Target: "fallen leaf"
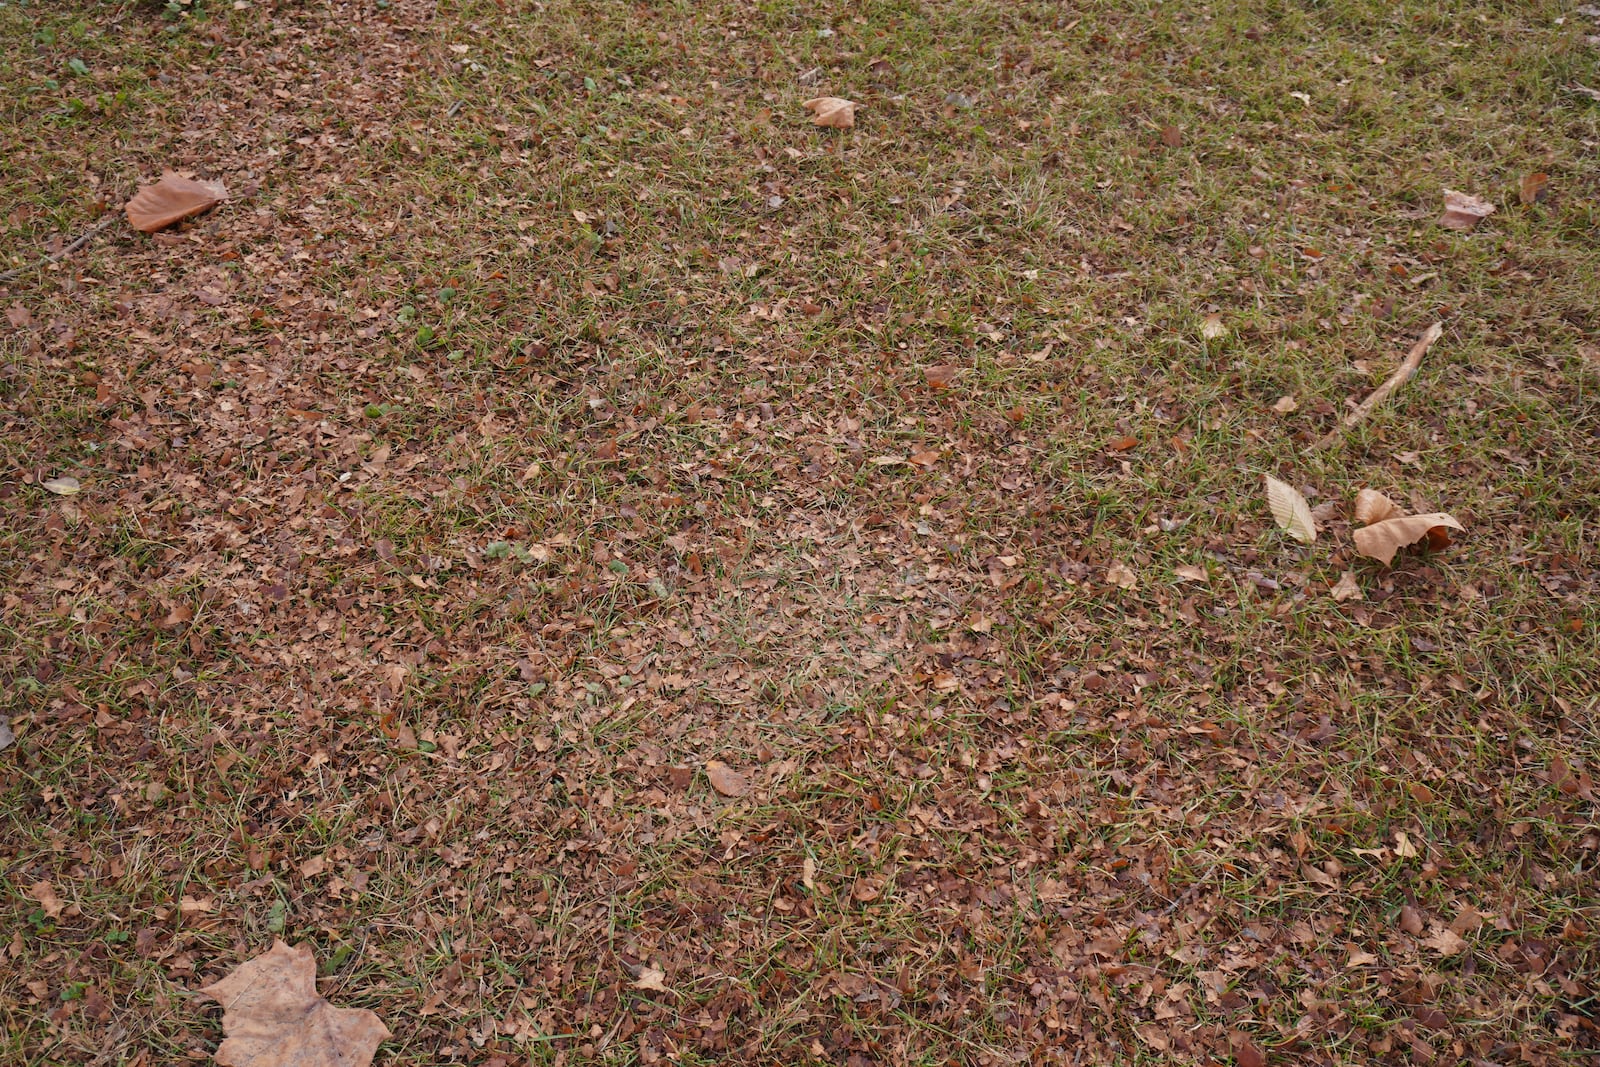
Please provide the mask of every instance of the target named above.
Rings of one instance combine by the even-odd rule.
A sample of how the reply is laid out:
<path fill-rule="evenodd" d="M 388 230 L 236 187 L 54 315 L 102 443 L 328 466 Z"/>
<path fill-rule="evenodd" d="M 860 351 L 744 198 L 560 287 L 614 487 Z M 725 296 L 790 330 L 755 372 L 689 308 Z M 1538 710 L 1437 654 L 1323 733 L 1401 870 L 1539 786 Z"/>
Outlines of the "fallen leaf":
<path fill-rule="evenodd" d="M 53 919 L 59 918 L 65 906 L 49 880 L 33 883 L 28 890 L 29 896 L 39 903 L 47 918 Z"/>
<path fill-rule="evenodd" d="M 1362 555 L 1390 565 L 1398 550 L 1427 538 L 1432 548 L 1442 548 L 1449 544 L 1448 535 L 1443 533 L 1443 529 L 1465 530 L 1460 522 L 1447 513 L 1432 513 L 1423 515 L 1396 516 L 1358 529 L 1353 533 L 1357 550 Z"/>
<path fill-rule="evenodd" d="M 1298 409 L 1298 404 L 1295 398 L 1291 395 L 1283 395 L 1272 406 L 1272 410 L 1279 414 L 1288 414 L 1293 412 Z"/>
<path fill-rule="evenodd" d="M 1208 340 L 1216 340 L 1224 337 L 1229 333 L 1220 313 L 1213 313 L 1207 315 L 1202 319 L 1200 329 L 1201 336 Z"/>
<path fill-rule="evenodd" d="M 1545 172 L 1535 172 L 1527 175 L 1521 180 L 1519 188 L 1519 198 L 1521 203 L 1526 206 L 1530 206 L 1543 199 L 1546 194 L 1549 177 Z"/>
<path fill-rule="evenodd" d="M 316 963 L 310 945 L 293 948 L 279 939 L 270 951 L 243 964 L 226 977 L 199 990 L 222 1004 L 225 1039 L 215 1052 L 215 1061 L 224 1067 L 362 1067 L 370 1062 L 378 1046 L 391 1034 L 376 1014 L 366 1009 L 336 1009 L 316 991 Z"/>
<path fill-rule="evenodd" d="M 1182 132 L 1180 128 L 1174 125 L 1169 125 L 1162 128 L 1160 136 L 1163 145 L 1173 148 L 1180 147 L 1183 142 Z"/>
<path fill-rule="evenodd" d="M 705 771 L 712 786 L 721 795 L 729 797 L 742 797 L 749 792 L 750 786 L 747 778 L 723 762 L 712 759 L 705 764 Z"/>
<path fill-rule="evenodd" d="M 1354 946 L 1350 946 L 1346 967 L 1351 968 L 1369 965 L 1380 962 L 1379 957 L 1373 954 L 1364 951 Z"/>
<path fill-rule="evenodd" d="M 1420 936 L 1424 928 L 1422 917 L 1419 911 L 1410 905 L 1403 905 L 1399 914 L 1398 925 L 1402 931 L 1413 936 Z"/>
<path fill-rule="evenodd" d="M 75 478 L 71 476 L 60 476 L 41 482 L 41 486 L 53 494 L 65 496 L 76 494 L 81 490 L 81 483 Z"/>
<path fill-rule="evenodd" d="M 813 113 L 812 121 L 815 125 L 832 128 L 849 128 L 854 126 L 854 110 L 861 105 L 843 98 L 833 97 L 818 97 L 803 102 L 802 106 Z"/>
<path fill-rule="evenodd" d="M 1485 218 L 1497 211 L 1496 205 L 1477 197 L 1447 188 L 1444 192 L 1445 210 L 1438 220 L 1440 226 L 1464 232 L 1471 232 Z"/>
<path fill-rule="evenodd" d="M 1418 850 L 1410 839 L 1408 834 L 1403 831 L 1395 831 L 1395 854 L 1401 858 L 1414 858 L 1418 856 Z"/>
<path fill-rule="evenodd" d="M 936 464 L 941 457 L 941 453 L 935 450 L 928 450 L 915 453 L 908 457 L 907 462 L 913 465 L 925 467 L 930 467 Z"/>
<path fill-rule="evenodd" d="M 815 890 L 816 861 L 812 856 L 808 855 L 803 858 L 801 880 L 804 887 L 809 890 Z"/>
<path fill-rule="evenodd" d="M 1353 571 L 1346 570 L 1331 590 L 1331 595 L 1336 602 L 1365 599 Z"/>
<path fill-rule="evenodd" d="M 1401 509 L 1385 494 L 1371 489 L 1362 489 L 1357 495 L 1354 512 L 1355 521 L 1362 525 L 1369 525 L 1389 518 L 1401 513 Z"/>
<path fill-rule="evenodd" d="M 1432 934 L 1421 943 L 1441 955 L 1448 956 L 1458 954 L 1468 948 L 1468 942 L 1448 927 L 1441 927 Z"/>
<path fill-rule="evenodd" d="M 939 366 L 931 366 L 924 369 L 924 375 L 927 385 L 935 391 L 941 391 L 949 389 L 953 386 L 958 375 L 957 367 L 946 365 Z"/>
<path fill-rule="evenodd" d="M 1136 437 L 1125 435 L 1110 439 L 1107 443 L 1107 448 L 1112 451 L 1121 452 L 1125 452 L 1136 448 L 1139 442 Z"/>
<path fill-rule="evenodd" d="M 1134 572 L 1120 562 L 1114 562 L 1108 566 L 1106 573 L 1106 581 L 1110 584 L 1125 590 L 1133 590 L 1137 584 L 1137 577 Z"/>
<path fill-rule="evenodd" d="M 1204 567 L 1195 565 L 1183 564 L 1174 567 L 1174 575 L 1182 580 L 1208 583 L 1209 577 Z"/>
<path fill-rule="evenodd" d="M 1278 525 L 1296 539 L 1309 544 L 1316 540 L 1317 528 L 1308 503 L 1297 489 L 1269 475 L 1265 479 L 1269 506 Z"/>
<path fill-rule="evenodd" d="M 652 991 L 669 992 L 664 983 L 666 975 L 663 970 L 647 964 L 640 967 L 639 973 L 633 984 L 633 988 Z"/>
<path fill-rule="evenodd" d="M 1237 1031 L 1230 1034 L 1230 1042 L 1233 1048 L 1235 1061 L 1238 1067 L 1265 1067 L 1266 1061 L 1265 1054 L 1245 1035 Z"/>
<path fill-rule="evenodd" d="M 33 321 L 31 314 L 28 309 L 20 304 L 15 304 L 6 310 L 7 321 L 14 327 L 18 329 L 24 329 L 30 327 Z"/>
<path fill-rule="evenodd" d="M 131 226 L 142 232 L 152 233 L 205 211 L 228 198 L 226 187 L 219 181 L 197 181 L 183 178 L 171 172 L 165 172 L 157 183 L 140 188 L 124 208 Z"/>

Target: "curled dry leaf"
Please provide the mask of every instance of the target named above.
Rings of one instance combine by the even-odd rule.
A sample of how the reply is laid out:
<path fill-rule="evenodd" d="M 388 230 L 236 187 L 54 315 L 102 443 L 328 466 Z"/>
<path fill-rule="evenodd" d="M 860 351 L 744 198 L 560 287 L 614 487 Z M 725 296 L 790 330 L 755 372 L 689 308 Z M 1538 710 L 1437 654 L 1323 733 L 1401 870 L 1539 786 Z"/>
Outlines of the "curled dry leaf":
<path fill-rule="evenodd" d="M 749 781 L 745 776 L 721 761 L 711 760 L 706 763 L 705 770 L 712 787 L 720 794 L 727 797 L 742 797 L 750 791 Z"/>
<path fill-rule="evenodd" d="M 52 883 L 46 880 L 35 883 L 28 889 L 28 895 L 39 903 L 46 917 L 50 919 L 59 918 L 65 905 L 55 890 Z"/>
<path fill-rule="evenodd" d="M 310 945 L 294 948 L 279 939 L 268 952 L 245 963 L 223 979 L 199 990 L 222 1004 L 225 1039 L 215 1052 L 216 1062 L 224 1067 L 362 1067 L 369 1064 L 379 1044 L 391 1034 L 373 1011 L 335 1008 L 316 992 L 316 965 Z"/>
<path fill-rule="evenodd" d="M 633 984 L 635 989 L 665 992 L 670 992 L 665 985 L 666 973 L 657 967 L 646 964 L 640 967 L 637 977 Z"/>
<path fill-rule="evenodd" d="M 1298 405 L 1297 400 L 1291 395 L 1283 395 L 1272 406 L 1272 410 L 1279 414 L 1288 414 L 1298 410 Z"/>
<path fill-rule="evenodd" d="M 1545 172 L 1535 172 L 1525 176 L 1520 182 L 1519 191 L 1519 198 L 1521 203 L 1526 206 L 1530 206 L 1544 198 L 1549 178 Z"/>
<path fill-rule="evenodd" d="M 1423 515 L 1395 516 L 1358 529 L 1353 533 L 1357 550 L 1362 555 L 1381 561 L 1388 566 L 1399 550 L 1426 538 L 1434 550 L 1449 545 L 1449 538 L 1446 529 L 1465 530 L 1460 522 L 1447 513 L 1431 513 Z"/>
<path fill-rule="evenodd" d="M 853 127 L 854 123 L 854 113 L 859 104 L 843 98 L 833 97 L 818 97 L 803 102 L 802 106 L 813 113 L 812 122 L 818 126 L 843 129 Z"/>
<path fill-rule="evenodd" d="M 1106 573 L 1106 582 L 1125 590 L 1133 590 L 1137 585 L 1137 577 L 1133 571 L 1120 562 L 1114 562 L 1108 566 Z"/>
<path fill-rule="evenodd" d="M 78 493 L 81 489 L 81 483 L 75 478 L 71 476 L 62 476 L 46 480 L 40 483 L 43 488 L 56 495 L 68 496 Z"/>
<path fill-rule="evenodd" d="M 1438 220 L 1439 225 L 1463 232 L 1469 232 L 1475 229 L 1480 222 L 1497 210 L 1495 205 L 1478 197 L 1446 188 L 1444 192 L 1445 210 Z"/>
<path fill-rule="evenodd" d="M 1287 484 L 1269 475 L 1265 479 L 1269 505 L 1277 525 L 1302 543 L 1313 543 L 1317 536 L 1317 527 L 1309 505 L 1300 492 Z"/>
<path fill-rule="evenodd" d="M 1363 599 L 1363 593 L 1352 571 L 1346 570 L 1331 590 L 1331 594 L 1334 600 L 1338 602 Z"/>
<path fill-rule="evenodd" d="M 1389 518 L 1401 513 L 1401 509 L 1386 495 L 1375 490 L 1363 489 L 1357 495 L 1354 512 L 1355 521 L 1362 525 L 1369 525 Z"/>
<path fill-rule="evenodd" d="M 1207 315 L 1202 319 L 1200 329 L 1201 336 L 1208 340 L 1216 340 L 1225 337 L 1228 331 L 1220 313 L 1213 313 Z"/>
<path fill-rule="evenodd" d="M 153 233 L 177 222 L 203 212 L 228 198 L 226 186 L 221 181 L 199 181 L 183 178 L 171 172 L 165 172 L 157 183 L 141 188 L 125 207 L 129 223 L 136 229 L 146 233 Z"/>
<path fill-rule="evenodd" d="M 1468 942 L 1449 927 L 1441 927 L 1421 943 L 1441 955 L 1448 956 L 1458 954 L 1468 948 Z"/>

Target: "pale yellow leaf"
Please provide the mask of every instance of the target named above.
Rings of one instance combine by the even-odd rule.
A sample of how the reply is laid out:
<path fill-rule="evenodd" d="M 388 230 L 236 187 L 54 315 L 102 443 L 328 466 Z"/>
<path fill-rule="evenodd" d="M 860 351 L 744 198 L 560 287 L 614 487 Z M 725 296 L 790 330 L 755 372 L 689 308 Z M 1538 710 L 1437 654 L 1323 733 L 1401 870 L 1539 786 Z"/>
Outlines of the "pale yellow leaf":
<path fill-rule="evenodd" d="M 1412 545 L 1425 538 L 1431 541 L 1443 539 L 1442 529 L 1465 530 L 1460 522 L 1447 513 L 1431 513 L 1423 515 L 1397 516 L 1357 529 L 1354 536 L 1357 552 L 1389 565 L 1399 549 Z"/>
<path fill-rule="evenodd" d="M 63 496 L 77 494 L 81 489 L 81 483 L 75 478 L 71 476 L 61 476 L 46 480 L 40 483 L 43 488 L 54 494 Z"/>
<path fill-rule="evenodd" d="M 1309 505 L 1300 492 L 1293 487 L 1267 474 L 1265 480 L 1269 506 L 1277 524 L 1291 536 L 1304 543 L 1313 543 L 1317 536 L 1317 527 Z"/>
<path fill-rule="evenodd" d="M 1200 331 L 1202 337 L 1208 340 L 1216 340 L 1224 337 L 1229 333 L 1220 313 L 1213 313 L 1204 316 L 1201 322 Z"/>
<path fill-rule="evenodd" d="M 1210 579 L 1204 567 L 1188 564 L 1181 564 L 1174 567 L 1174 575 L 1181 580 L 1205 583 Z"/>
<path fill-rule="evenodd" d="M 816 861 L 812 856 L 808 855 L 803 858 L 801 880 L 804 887 L 809 890 L 815 890 Z"/>
<path fill-rule="evenodd" d="M 1298 405 L 1297 400 L 1291 395 L 1283 395 L 1272 406 L 1272 410 L 1279 414 L 1288 414 L 1298 410 Z"/>

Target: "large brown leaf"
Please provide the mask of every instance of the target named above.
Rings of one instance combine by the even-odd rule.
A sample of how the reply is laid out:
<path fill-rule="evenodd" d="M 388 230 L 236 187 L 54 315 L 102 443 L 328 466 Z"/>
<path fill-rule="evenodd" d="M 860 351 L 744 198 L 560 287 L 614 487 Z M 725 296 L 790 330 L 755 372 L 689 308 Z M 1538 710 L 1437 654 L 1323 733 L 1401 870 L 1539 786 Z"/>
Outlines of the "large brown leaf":
<path fill-rule="evenodd" d="M 335 1008 L 316 991 L 316 966 L 310 946 L 294 948 L 279 939 L 270 951 L 245 963 L 223 979 L 199 990 L 222 1004 L 225 1039 L 215 1053 L 216 1062 L 224 1067 L 366 1067 L 380 1043 L 391 1035 L 375 1012 Z"/>
<path fill-rule="evenodd" d="M 198 214 L 227 199 L 228 193 L 221 181 L 198 181 L 184 178 L 171 172 L 165 172 L 157 183 L 141 188 L 124 208 L 131 226 L 145 233 L 151 233 Z"/>
<path fill-rule="evenodd" d="M 1398 550 L 1427 538 L 1432 548 L 1440 548 L 1450 543 L 1444 529 L 1465 530 L 1460 522 L 1447 513 L 1431 513 L 1422 515 L 1407 515 L 1392 517 L 1355 530 L 1354 537 L 1357 550 L 1363 555 L 1390 564 Z"/>

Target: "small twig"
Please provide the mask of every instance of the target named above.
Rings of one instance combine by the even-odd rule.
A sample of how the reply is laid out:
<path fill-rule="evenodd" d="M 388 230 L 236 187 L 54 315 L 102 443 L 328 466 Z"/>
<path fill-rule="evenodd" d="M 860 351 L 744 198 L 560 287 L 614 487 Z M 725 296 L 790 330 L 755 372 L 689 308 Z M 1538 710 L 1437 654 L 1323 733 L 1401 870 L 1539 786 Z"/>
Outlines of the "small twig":
<path fill-rule="evenodd" d="M 1344 418 L 1341 424 L 1310 446 L 1312 450 L 1320 450 L 1340 441 L 1344 432 L 1362 421 L 1378 406 L 1410 379 L 1417 370 L 1424 355 L 1442 334 L 1442 323 L 1435 323 L 1426 330 L 1409 352 L 1396 372 L 1370 395 L 1353 411 Z"/>
<path fill-rule="evenodd" d="M 56 253 L 45 255 L 34 262 L 0 274 L 0 285 L 9 282 L 28 272 L 59 261 L 88 244 L 91 240 L 116 222 L 120 217 L 118 212 L 110 212 L 99 222 Z"/>

